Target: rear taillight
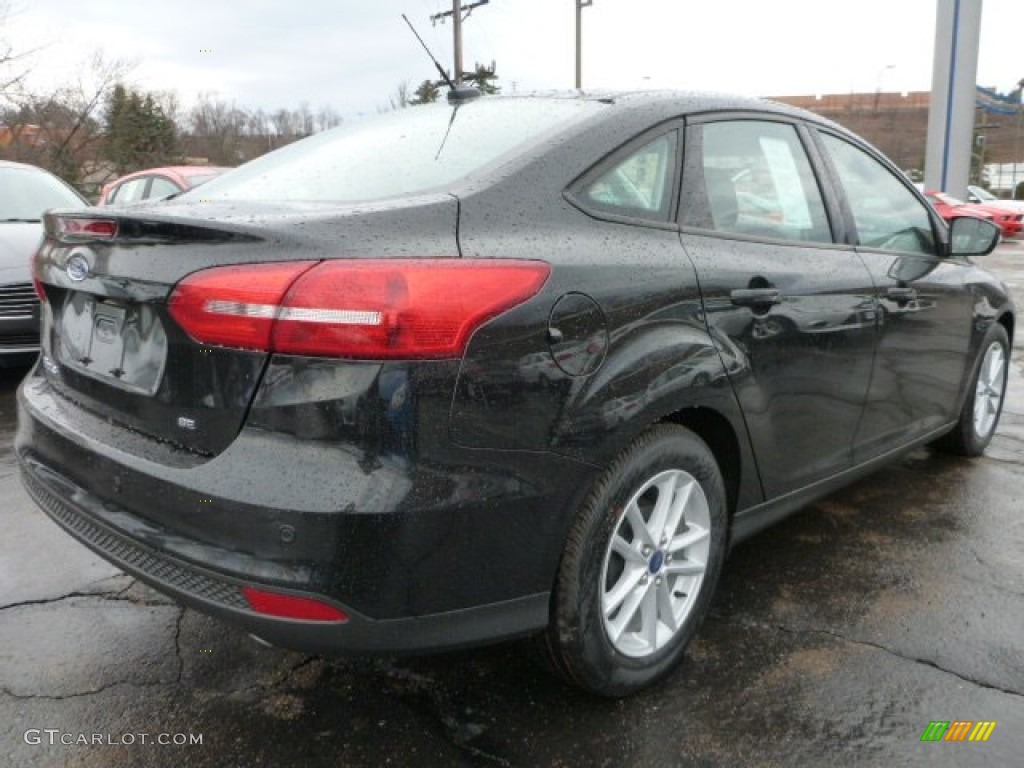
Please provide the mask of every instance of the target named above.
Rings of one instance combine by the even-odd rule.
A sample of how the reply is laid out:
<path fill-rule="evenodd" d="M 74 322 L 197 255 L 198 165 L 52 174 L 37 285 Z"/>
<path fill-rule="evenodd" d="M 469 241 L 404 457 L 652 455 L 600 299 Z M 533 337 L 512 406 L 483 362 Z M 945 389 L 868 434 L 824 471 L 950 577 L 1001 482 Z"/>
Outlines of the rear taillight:
<path fill-rule="evenodd" d="M 489 319 L 537 294 L 551 271 L 545 262 L 471 259 L 388 259 L 384 260 L 332 260 L 313 265 L 309 262 L 213 268 L 191 275 L 179 284 L 169 300 L 170 312 L 183 329 L 201 343 L 248 348 L 291 354 L 369 359 L 435 359 L 460 357 L 471 334 Z"/>
<path fill-rule="evenodd" d="M 252 610 L 261 614 L 278 617 L 304 620 L 343 623 L 349 621 L 349 615 L 332 605 L 312 598 L 276 593 L 245 586 L 242 590 L 245 598 Z"/>
<path fill-rule="evenodd" d="M 269 350 L 274 323 L 287 290 L 301 274 L 315 266 L 316 262 L 306 261 L 216 268 L 194 273 L 177 286 L 169 301 L 169 313 L 187 333 L 202 343 L 234 347 Z"/>
<path fill-rule="evenodd" d="M 118 223 L 116 219 L 103 219 L 57 216 L 55 222 L 58 234 L 62 236 L 72 236 L 78 238 L 103 239 L 110 239 L 116 236 L 118 231 Z"/>

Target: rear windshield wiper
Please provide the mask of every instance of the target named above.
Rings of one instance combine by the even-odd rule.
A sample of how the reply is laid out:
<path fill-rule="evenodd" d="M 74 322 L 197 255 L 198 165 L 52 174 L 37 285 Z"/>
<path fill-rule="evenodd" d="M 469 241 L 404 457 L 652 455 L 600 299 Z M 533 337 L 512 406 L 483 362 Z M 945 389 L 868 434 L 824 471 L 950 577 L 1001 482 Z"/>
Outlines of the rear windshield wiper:
<path fill-rule="evenodd" d="M 9 223 L 36 223 L 41 222 L 41 218 L 21 218 L 14 217 L 8 218 L 0 219 L 0 222 Z"/>

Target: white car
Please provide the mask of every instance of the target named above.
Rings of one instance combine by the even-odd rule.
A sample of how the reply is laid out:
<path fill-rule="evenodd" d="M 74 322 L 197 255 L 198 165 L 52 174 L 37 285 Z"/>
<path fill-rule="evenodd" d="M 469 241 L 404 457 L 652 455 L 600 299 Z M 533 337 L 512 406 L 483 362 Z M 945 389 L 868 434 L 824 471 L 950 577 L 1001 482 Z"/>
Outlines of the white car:
<path fill-rule="evenodd" d="M 1007 200 L 999 198 L 981 186 L 968 185 L 968 202 L 990 205 L 1010 210 L 1016 213 L 1024 214 L 1024 201 L 1016 200 Z"/>

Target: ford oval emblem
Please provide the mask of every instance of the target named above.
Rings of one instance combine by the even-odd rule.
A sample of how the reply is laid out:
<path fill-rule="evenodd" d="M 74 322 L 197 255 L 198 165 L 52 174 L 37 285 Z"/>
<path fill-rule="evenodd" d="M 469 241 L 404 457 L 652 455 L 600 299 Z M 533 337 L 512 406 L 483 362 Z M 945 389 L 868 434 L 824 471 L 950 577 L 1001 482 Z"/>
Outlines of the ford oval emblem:
<path fill-rule="evenodd" d="M 79 254 L 74 254 L 67 260 L 65 269 L 69 279 L 75 282 L 79 282 L 84 280 L 90 275 L 90 265 L 85 257 Z"/>

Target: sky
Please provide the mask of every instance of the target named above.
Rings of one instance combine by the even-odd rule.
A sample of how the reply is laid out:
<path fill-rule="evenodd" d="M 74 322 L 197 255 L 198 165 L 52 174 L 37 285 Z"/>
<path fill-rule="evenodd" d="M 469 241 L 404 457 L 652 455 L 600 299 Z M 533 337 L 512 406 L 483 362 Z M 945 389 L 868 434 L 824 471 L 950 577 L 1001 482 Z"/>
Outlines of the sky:
<path fill-rule="evenodd" d="M 145 90 L 174 90 L 185 107 L 205 93 L 245 108 L 331 107 L 344 116 L 374 113 L 386 104 L 402 80 L 414 86 L 437 73 L 400 17 L 405 12 L 447 69 L 452 61 L 452 24 L 431 24 L 430 15 L 451 8 L 451 0 L 242 0 L 233 2 L 125 0 L 0 0 L 9 6 L 6 20 L 0 23 L 0 37 L 18 51 L 39 50 L 26 60 L 32 70 L 30 84 L 43 88 L 74 81 L 97 49 L 108 59 L 134 62 L 128 81 Z M 583 12 L 583 83 L 585 89 L 683 88 L 762 96 L 887 91 L 930 90 L 937 0 L 595 0 Z M 473 11 L 463 26 L 465 67 L 495 61 L 504 92 L 571 88 L 574 82 L 575 0 L 493 0 Z M 1024 75 L 1024 49 L 1018 39 L 1024 23 L 1024 0 L 984 0 L 977 82 L 1007 91 Z"/>

